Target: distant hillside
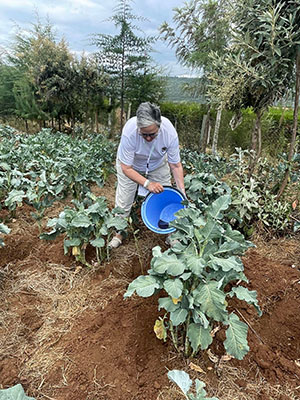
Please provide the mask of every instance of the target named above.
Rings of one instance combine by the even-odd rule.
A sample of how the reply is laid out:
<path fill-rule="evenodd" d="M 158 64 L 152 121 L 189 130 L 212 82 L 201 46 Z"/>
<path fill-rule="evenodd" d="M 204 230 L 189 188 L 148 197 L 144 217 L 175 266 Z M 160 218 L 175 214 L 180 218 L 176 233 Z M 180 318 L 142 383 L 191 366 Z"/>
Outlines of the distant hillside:
<path fill-rule="evenodd" d="M 203 103 L 205 102 L 203 96 L 201 97 L 193 95 L 193 91 L 188 92 L 183 89 L 185 85 L 191 85 L 191 86 L 197 82 L 197 78 L 179 77 L 166 77 L 167 83 L 165 101 L 180 102 L 194 102 Z"/>

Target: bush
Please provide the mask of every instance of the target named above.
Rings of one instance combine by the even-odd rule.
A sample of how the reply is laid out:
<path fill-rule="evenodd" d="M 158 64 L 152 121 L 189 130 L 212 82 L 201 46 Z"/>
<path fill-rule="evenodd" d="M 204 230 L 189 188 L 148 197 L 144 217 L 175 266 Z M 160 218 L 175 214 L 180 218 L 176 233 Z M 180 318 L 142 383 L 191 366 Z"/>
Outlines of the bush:
<path fill-rule="evenodd" d="M 174 125 L 178 132 L 180 143 L 183 146 L 193 150 L 199 150 L 199 142 L 203 116 L 207 114 L 208 108 L 207 104 L 191 103 L 162 103 L 161 108 L 162 114 L 169 119 Z M 282 108 L 274 107 L 265 113 L 262 119 L 262 147 L 265 153 L 274 156 L 286 150 L 289 141 L 291 128 L 293 121 L 293 110 Z M 232 111 L 224 110 L 222 114 L 219 136 L 218 148 L 230 153 L 234 152 L 234 148 L 249 149 L 251 141 L 251 134 L 255 120 L 255 115 L 252 109 L 248 108 L 242 111 L 242 123 L 233 131 L 229 124 L 234 114 Z M 210 143 L 212 138 L 216 116 L 216 110 L 211 110 L 211 116 L 212 126 Z"/>

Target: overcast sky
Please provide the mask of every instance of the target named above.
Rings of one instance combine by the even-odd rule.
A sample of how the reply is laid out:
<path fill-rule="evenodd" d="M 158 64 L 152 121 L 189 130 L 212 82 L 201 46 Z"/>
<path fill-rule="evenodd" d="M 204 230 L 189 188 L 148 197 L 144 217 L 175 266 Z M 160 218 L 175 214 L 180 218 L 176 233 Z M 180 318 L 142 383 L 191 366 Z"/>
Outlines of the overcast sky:
<path fill-rule="evenodd" d="M 37 11 L 41 20 L 45 21 L 48 16 L 50 23 L 54 26 L 58 39 L 64 37 L 68 43 L 71 50 L 76 52 L 80 52 L 84 51 L 89 54 L 97 49 L 89 44 L 89 34 L 102 33 L 115 35 L 118 32 L 112 22 L 104 21 L 114 14 L 114 9 L 117 4 L 117 0 L 0 0 L 0 46 L 4 47 L 8 47 L 16 29 L 16 23 L 21 29 L 26 29 L 30 28 L 30 24 L 36 21 L 35 15 Z M 184 5 L 184 0 L 135 0 L 131 5 L 135 15 L 146 17 L 150 21 L 146 22 L 139 22 L 140 28 L 144 31 L 146 35 L 158 35 L 158 28 L 164 20 L 172 24 L 173 10 L 174 7 L 180 7 Z M 182 67 L 177 61 L 173 50 L 161 41 L 155 44 L 156 52 L 152 54 L 155 62 L 165 67 L 166 71 L 169 75 L 182 75 L 191 73 L 187 69 Z"/>

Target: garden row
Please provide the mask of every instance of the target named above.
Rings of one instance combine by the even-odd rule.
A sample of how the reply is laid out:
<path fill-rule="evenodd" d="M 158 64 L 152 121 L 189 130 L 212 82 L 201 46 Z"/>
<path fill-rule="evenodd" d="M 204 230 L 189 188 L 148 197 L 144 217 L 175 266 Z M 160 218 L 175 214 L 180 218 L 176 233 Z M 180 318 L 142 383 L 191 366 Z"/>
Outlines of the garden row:
<path fill-rule="evenodd" d="M 35 135 L 22 134 L 9 127 L 0 127 L 0 208 L 8 211 L 0 226 L 0 232 L 7 234 L 10 230 L 5 224 L 15 217 L 17 207 L 24 203 L 33 207 L 32 217 L 37 221 L 41 233 L 42 220 L 46 209 L 56 201 L 71 196 L 75 208 L 79 213 L 73 225 L 83 225 L 87 228 L 86 221 L 77 222 L 82 216 L 81 209 L 93 203 L 92 196 L 90 190 L 92 183 L 102 187 L 108 177 L 114 170 L 114 164 L 116 145 L 101 135 L 92 135 L 85 137 L 73 137 L 59 133 L 52 133 L 50 129 L 45 129 Z M 100 203 L 96 202 L 94 206 L 103 218 L 112 216 L 104 200 Z M 66 217 L 67 221 L 71 212 L 74 220 L 74 211 L 72 207 Z M 66 250 L 68 245 L 66 241 Z"/>
<path fill-rule="evenodd" d="M 96 246 L 98 260 L 103 260 L 108 250 L 100 251 L 105 246 L 104 235 L 108 239 L 114 229 L 122 230 L 126 228 L 124 220 L 116 217 L 116 210 L 110 211 L 104 198 L 96 198 L 90 190 L 92 184 L 102 186 L 113 171 L 116 149 L 116 144 L 110 141 L 103 135 L 91 134 L 86 137 L 73 137 L 45 129 L 35 135 L 19 134 L 11 128 L 1 126 L 0 131 L 0 208 L 9 210 L 6 218 L 0 225 L 0 231 L 5 234 L 9 233 L 9 228 L 4 223 L 14 218 L 16 208 L 24 202 L 33 207 L 32 217 L 37 221 L 41 232 L 41 224 L 46 209 L 52 205 L 55 200 L 63 199 L 71 194 L 73 207 L 67 207 L 59 217 L 47 223 L 53 230 L 41 236 L 46 239 L 53 239 L 59 234 L 65 234 L 65 251 L 72 247 L 77 259 L 85 263 L 85 249 L 88 243 Z M 254 227 L 260 226 L 265 230 L 278 234 L 296 231 L 299 227 L 297 208 L 299 193 L 300 169 L 300 154 L 295 154 L 290 169 L 291 173 L 290 184 L 286 196 L 277 201 L 275 192 L 286 168 L 286 162 L 284 158 L 275 166 L 265 159 L 260 159 L 254 173 L 250 177 L 248 168 L 251 153 L 239 149 L 228 159 L 197 153 L 183 148 L 182 155 L 184 168 L 188 174 L 185 179 L 188 187 L 188 199 L 197 203 L 201 212 L 204 203 L 211 200 L 211 195 L 231 194 L 231 203 L 228 213 L 230 224 L 248 237 L 253 233 Z"/>

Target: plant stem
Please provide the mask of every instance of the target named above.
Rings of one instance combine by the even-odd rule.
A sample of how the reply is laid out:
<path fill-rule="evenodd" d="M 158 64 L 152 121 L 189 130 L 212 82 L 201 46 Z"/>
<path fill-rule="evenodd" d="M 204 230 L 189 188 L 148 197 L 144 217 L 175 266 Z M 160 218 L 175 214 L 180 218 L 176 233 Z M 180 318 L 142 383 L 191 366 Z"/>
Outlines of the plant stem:
<path fill-rule="evenodd" d="M 97 261 L 100 265 L 101 261 L 99 252 L 99 248 L 97 247 L 96 247 L 96 253 Z"/>
<path fill-rule="evenodd" d="M 77 261 L 88 267 L 92 268 L 92 265 L 87 262 L 85 256 L 85 250 L 83 249 L 81 249 L 81 251 L 80 255 L 77 255 L 75 256 L 76 260 Z"/>
<path fill-rule="evenodd" d="M 190 349 L 190 345 L 188 337 L 188 329 L 190 322 L 191 315 L 190 312 L 189 312 L 186 323 L 186 330 L 185 334 L 186 332 L 185 341 L 185 356 L 188 357 L 189 355 Z"/>
<path fill-rule="evenodd" d="M 205 240 L 202 247 L 201 247 L 199 256 L 202 257 L 204 251 L 207 244 L 208 240 Z"/>
<path fill-rule="evenodd" d="M 110 256 L 109 252 L 109 248 L 107 244 L 106 249 L 106 257 L 108 262 L 110 258 L 109 256 Z M 107 242 L 108 243 L 109 243 L 111 235 L 109 234 L 108 233 Z"/>
<path fill-rule="evenodd" d="M 171 334 L 172 340 L 175 348 L 179 353 L 178 344 L 178 340 L 177 331 L 176 329 L 176 334 L 175 334 L 173 325 L 171 321 L 169 321 L 169 329 Z"/>

